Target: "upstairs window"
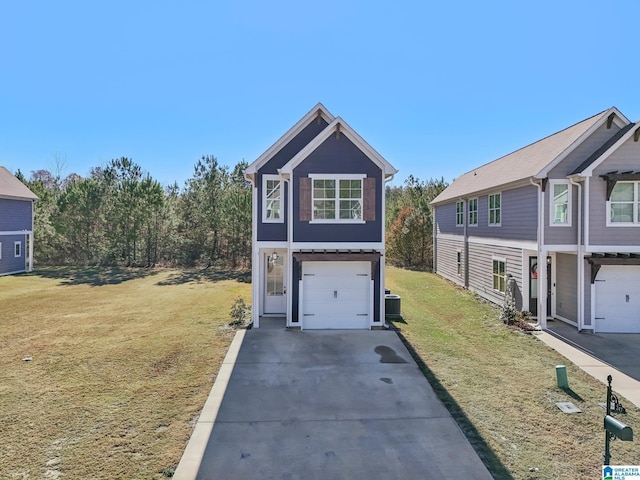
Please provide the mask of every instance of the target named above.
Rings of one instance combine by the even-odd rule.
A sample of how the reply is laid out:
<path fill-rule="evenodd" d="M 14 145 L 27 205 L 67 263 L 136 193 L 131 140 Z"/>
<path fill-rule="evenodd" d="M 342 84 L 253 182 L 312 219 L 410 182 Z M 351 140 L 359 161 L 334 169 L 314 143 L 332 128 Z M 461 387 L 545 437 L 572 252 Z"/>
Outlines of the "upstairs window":
<path fill-rule="evenodd" d="M 550 224 L 553 226 L 571 226 L 571 192 L 570 185 L 566 182 L 550 182 L 550 190 L 552 198 L 550 204 L 551 209 L 550 214 Z"/>
<path fill-rule="evenodd" d="M 283 209 L 283 195 L 282 182 L 277 175 L 263 175 L 263 204 L 262 221 L 266 223 L 282 223 L 284 220 Z"/>
<path fill-rule="evenodd" d="M 492 194 L 488 196 L 489 226 L 500 226 L 501 222 L 501 192 L 496 194 Z"/>
<path fill-rule="evenodd" d="M 468 224 L 472 226 L 478 226 L 478 200 L 479 199 L 476 198 L 468 200 Z"/>
<path fill-rule="evenodd" d="M 629 225 L 640 225 L 640 196 L 639 192 L 640 186 L 640 182 L 630 182 L 618 181 L 613 189 L 611 193 L 609 204 L 607 211 L 608 215 L 608 223 L 612 224 Z"/>
<path fill-rule="evenodd" d="M 332 178 L 312 176 L 312 221 L 349 222 L 363 222 L 363 177 L 355 178 L 351 176 Z"/>
<path fill-rule="evenodd" d="M 456 204 L 456 226 L 463 226 L 464 224 L 464 202 L 462 201 L 457 201 Z"/>

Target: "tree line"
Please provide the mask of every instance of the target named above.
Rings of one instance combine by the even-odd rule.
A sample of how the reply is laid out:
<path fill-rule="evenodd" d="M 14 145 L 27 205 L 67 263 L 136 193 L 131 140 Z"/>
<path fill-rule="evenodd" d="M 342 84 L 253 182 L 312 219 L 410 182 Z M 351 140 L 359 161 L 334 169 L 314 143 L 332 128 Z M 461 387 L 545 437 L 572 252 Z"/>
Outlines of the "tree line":
<path fill-rule="evenodd" d="M 192 175 L 181 188 L 175 183 L 165 188 L 132 160 L 125 157 L 111 160 L 105 166 L 92 168 L 86 178 L 73 173 L 67 177 L 45 170 L 35 170 L 27 179 L 19 170 L 15 175 L 40 198 L 35 204 L 34 247 L 35 261 L 42 265 L 133 266 L 155 266 L 249 268 L 251 257 L 251 185 L 242 175 L 248 164 L 243 161 L 231 168 L 219 164 L 214 156 L 206 155 L 196 162 Z M 443 179 L 422 181 L 410 175 L 402 186 L 386 187 L 387 262 L 401 267 L 428 270 L 432 268 L 432 220 L 429 202 L 447 186 Z"/>
<path fill-rule="evenodd" d="M 106 166 L 93 168 L 87 177 L 72 174 L 64 178 L 45 170 L 33 171 L 28 179 L 19 171 L 15 175 L 40 198 L 35 204 L 34 247 L 35 262 L 46 265 L 154 266 L 220 266 L 243 269 L 251 264 L 251 184 L 244 179 L 243 172 L 248 165 L 244 161 L 231 168 L 220 165 L 214 156 L 208 155 L 202 157 L 195 165 L 193 174 L 181 189 L 176 183 L 165 188 L 131 159 L 124 157 L 112 160 Z"/>

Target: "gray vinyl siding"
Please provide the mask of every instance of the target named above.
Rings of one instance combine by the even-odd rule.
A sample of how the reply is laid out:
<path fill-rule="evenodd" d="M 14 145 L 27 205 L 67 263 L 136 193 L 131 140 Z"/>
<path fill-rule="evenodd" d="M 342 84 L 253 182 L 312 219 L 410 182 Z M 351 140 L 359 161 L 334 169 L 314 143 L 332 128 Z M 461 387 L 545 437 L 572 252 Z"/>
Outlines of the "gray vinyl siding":
<path fill-rule="evenodd" d="M 469 236 L 525 241 L 537 241 L 537 188 L 532 185 L 508 190 L 492 192 L 501 194 L 500 226 L 489 226 L 488 199 L 489 194 L 471 198 L 478 198 L 478 225 L 469 225 L 468 230 Z M 438 233 L 464 234 L 464 226 L 456 226 L 456 202 L 436 206 L 436 227 Z M 465 199 L 465 222 L 468 222 L 467 205 Z"/>
<path fill-rule="evenodd" d="M 288 184 L 284 183 L 282 209 L 284 213 L 284 221 L 281 223 L 262 223 L 262 203 L 263 199 L 262 190 L 263 183 L 262 176 L 266 174 L 277 174 L 277 170 L 281 168 L 318 135 L 328 124 L 324 119 L 320 119 L 320 123 L 315 119 L 301 131 L 289 142 L 283 147 L 267 162 L 259 169 L 256 179 L 257 210 L 256 214 L 258 218 L 257 241 L 287 241 L 287 235 L 288 214 L 287 203 L 288 198 L 287 194 Z"/>
<path fill-rule="evenodd" d="M 464 285 L 464 243 L 461 236 L 460 240 L 456 240 L 437 238 L 437 248 L 436 271 L 439 275 L 451 281 L 460 285 Z M 457 272 L 457 252 L 461 251 L 461 256 L 462 268 L 459 276 Z"/>
<path fill-rule="evenodd" d="M 0 232 L 5 231 L 11 231 L 32 230 L 32 212 L 33 202 L 30 200 L 21 200 L 0 198 Z"/>
<path fill-rule="evenodd" d="M 579 145 L 564 159 L 560 163 L 550 170 L 547 176 L 551 179 L 564 179 L 578 167 L 597 150 L 621 129 L 614 124 L 611 125 L 611 128 L 607 129 L 606 122 L 601 126 L 590 136 Z"/>
<path fill-rule="evenodd" d="M 577 312 L 577 271 L 576 256 L 570 254 L 556 253 L 556 315 L 572 321 L 577 322 L 578 313 Z"/>
<path fill-rule="evenodd" d="M 551 222 L 550 215 L 552 191 L 552 185 L 550 182 L 546 189 L 544 197 L 544 206 L 545 244 L 550 245 L 577 245 L 578 207 L 578 190 L 576 186 L 569 184 L 571 195 L 571 226 L 550 225 Z"/>
<path fill-rule="evenodd" d="M 458 234 L 463 234 L 464 230 L 464 226 L 456 226 L 456 202 L 439 205 L 435 208 L 435 217 L 437 233 Z"/>
<path fill-rule="evenodd" d="M 382 242 L 382 224 L 383 218 L 382 203 L 384 189 L 381 169 L 344 135 L 337 136 L 331 135 L 314 151 L 294 169 L 292 181 L 294 206 L 299 205 L 299 191 L 298 186 L 301 177 L 307 177 L 311 174 L 325 174 L 329 176 L 337 174 L 362 174 L 376 179 L 375 198 L 375 220 L 362 223 L 312 223 L 299 221 L 299 212 L 295 206 L 293 215 L 293 242 Z"/>
<path fill-rule="evenodd" d="M 626 227 L 614 226 L 606 227 L 606 181 L 600 178 L 600 175 L 614 171 L 640 171 L 640 142 L 634 142 L 632 136 L 600 165 L 594 170 L 593 175 L 590 179 L 589 194 L 590 211 L 589 228 L 589 241 L 591 245 L 637 246 L 640 252 L 640 226 Z"/>
<path fill-rule="evenodd" d="M 516 300 L 516 308 L 522 310 L 522 253 L 521 249 L 493 245 L 489 245 L 474 243 L 469 243 L 469 289 L 477 293 L 482 297 L 489 301 L 498 305 L 502 305 L 504 298 L 504 294 L 493 290 L 493 259 L 496 257 L 506 260 L 506 274 L 511 275 L 515 280 L 517 285 Z"/>
<path fill-rule="evenodd" d="M 0 258 L 0 275 L 8 273 L 12 273 L 25 271 L 26 261 L 26 240 L 25 235 L 0 235 L 0 238 L 2 258 Z M 14 254 L 15 242 L 21 242 L 21 253 L 20 257 L 15 257 Z"/>

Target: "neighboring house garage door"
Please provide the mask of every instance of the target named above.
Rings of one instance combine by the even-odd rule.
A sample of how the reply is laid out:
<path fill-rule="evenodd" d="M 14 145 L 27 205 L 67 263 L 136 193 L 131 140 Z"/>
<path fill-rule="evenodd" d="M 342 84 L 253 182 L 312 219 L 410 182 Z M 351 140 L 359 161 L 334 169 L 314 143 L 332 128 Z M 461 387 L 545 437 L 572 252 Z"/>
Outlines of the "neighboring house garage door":
<path fill-rule="evenodd" d="M 304 329 L 370 329 L 370 281 L 371 267 L 369 262 L 347 262 L 304 262 L 302 274 L 302 316 Z"/>
<path fill-rule="evenodd" d="M 595 317 L 596 321 L 595 328 L 597 332 L 607 333 L 640 333 L 640 267 L 634 266 L 605 266 L 598 272 L 595 283 Z"/>

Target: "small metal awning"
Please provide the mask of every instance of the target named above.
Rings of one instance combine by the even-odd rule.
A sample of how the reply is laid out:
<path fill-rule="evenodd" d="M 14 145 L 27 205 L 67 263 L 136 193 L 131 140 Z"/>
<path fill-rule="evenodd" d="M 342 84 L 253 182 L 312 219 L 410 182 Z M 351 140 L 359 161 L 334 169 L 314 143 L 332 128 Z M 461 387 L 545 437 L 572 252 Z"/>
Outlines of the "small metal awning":
<path fill-rule="evenodd" d="M 589 257 L 585 257 L 585 259 L 591 266 L 591 285 L 595 282 L 596 277 L 602 265 L 640 265 L 640 254 L 634 253 L 594 253 Z"/>
<path fill-rule="evenodd" d="M 355 251 L 326 251 L 321 251 L 293 252 L 292 256 L 297 262 L 301 263 L 307 261 L 350 261 L 371 262 L 371 278 L 374 278 L 377 266 L 382 255 L 380 252 L 372 251 L 365 251 L 361 250 Z M 302 268 L 298 268 L 298 274 L 300 280 L 301 278 Z"/>

